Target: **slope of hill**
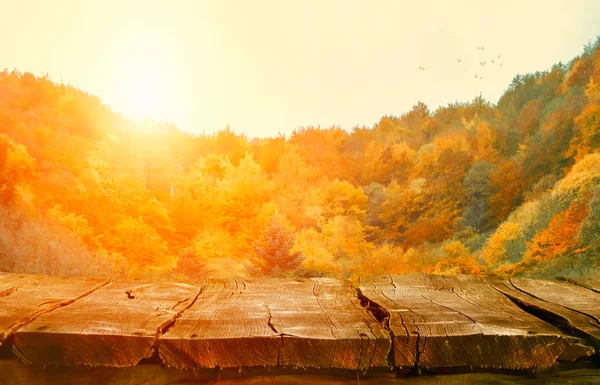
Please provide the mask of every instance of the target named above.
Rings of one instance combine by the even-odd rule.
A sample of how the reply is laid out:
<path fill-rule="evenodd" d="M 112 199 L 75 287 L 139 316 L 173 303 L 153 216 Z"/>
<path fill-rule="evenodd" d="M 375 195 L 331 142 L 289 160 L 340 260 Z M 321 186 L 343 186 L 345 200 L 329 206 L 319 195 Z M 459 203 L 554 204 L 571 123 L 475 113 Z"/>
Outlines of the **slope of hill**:
<path fill-rule="evenodd" d="M 25 73 L 0 71 L 0 266 L 7 271 L 88 274 L 111 272 L 132 275 L 176 273 L 194 277 L 206 276 L 283 275 L 354 277 L 359 274 L 416 272 L 528 275 L 579 274 L 600 264 L 600 39 L 567 65 L 558 64 L 546 71 L 516 76 L 496 106 L 480 98 L 431 111 L 421 102 L 400 117 L 384 117 L 372 127 L 356 127 L 349 133 L 337 127 L 298 129 L 288 138 L 249 139 L 226 129 L 212 135 L 191 135 L 169 125 L 130 121 L 113 113 L 96 98 L 79 90 Z"/>

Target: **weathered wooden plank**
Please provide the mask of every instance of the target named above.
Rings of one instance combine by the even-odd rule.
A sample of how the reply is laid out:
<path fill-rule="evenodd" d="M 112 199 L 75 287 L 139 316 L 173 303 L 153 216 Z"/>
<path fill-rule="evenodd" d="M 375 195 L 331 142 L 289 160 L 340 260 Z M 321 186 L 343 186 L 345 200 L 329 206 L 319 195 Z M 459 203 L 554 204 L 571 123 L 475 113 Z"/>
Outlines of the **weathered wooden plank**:
<path fill-rule="evenodd" d="M 202 368 L 277 365 L 278 352 L 281 345 L 281 337 L 268 325 L 269 313 L 266 306 L 268 298 L 273 295 L 273 287 L 253 281 L 231 280 L 210 280 L 199 296 L 195 304 L 179 318 L 173 328 L 159 339 L 159 354 L 165 365 L 177 368 L 201 367 Z"/>
<path fill-rule="evenodd" d="M 360 286 L 361 294 L 389 312 L 389 328 L 394 334 L 394 362 L 397 367 L 441 368 L 462 367 L 516 370 L 527 370 L 551 367 L 564 351 L 570 350 L 576 339 L 564 335 L 556 328 L 521 310 L 508 299 L 479 278 L 466 276 L 430 276 L 423 274 L 398 276 L 380 276 L 363 279 Z M 589 349 L 579 354 L 588 354 Z"/>
<path fill-rule="evenodd" d="M 576 332 L 588 337 L 589 341 L 594 344 L 596 348 L 600 348 L 600 294 L 594 292 L 583 287 L 564 282 L 557 281 L 519 278 L 514 278 L 509 280 L 492 282 L 497 288 L 533 310 L 540 312 L 540 317 L 545 317 L 567 329 L 571 328 Z"/>
<path fill-rule="evenodd" d="M 184 379 L 193 380 L 195 375 L 190 371 L 167 370 L 157 365 L 140 365 L 122 368 L 75 366 L 70 367 L 64 366 L 49 366 L 43 367 L 27 365 L 13 360 L 0 360 L 0 384 L 5 385 L 100 385 L 104 384 L 119 385 L 158 385 L 177 384 Z M 206 376 L 202 379 L 209 379 L 212 377 Z"/>
<path fill-rule="evenodd" d="M 510 279 L 515 287 L 543 300 L 555 303 L 571 310 L 585 314 L 594 322 L 600 325 L 600 295 L 586 288 L 564 282 L 550 280 L 517 278 Z"/>
<path fill-rule="evenodd" d="M 280 356 L 280 365 L 289 366 L 326 368 L 365 369 L 373 367 L 384 367 L 388 365 L 387 359 L 391 346 L 391 338 L 382 325 L 360 305 L 360 301 L 349 282 L 323 278 L 314 278 L 310 280 L 289 280 L 281 283 L 277 298 L 269 306 L 272 317 L 271 323 L 276 330 L 283 335 L 283 346 Z M 296 292 L 305 293 L 312 291 L 313 295 L 297 296 Z"/>
<path fill-rule="evenodd" d="M 19 286 L 17 290 L 12 290 L 10 294 L 0 298 L 0 345 L 19 328 L 34 320 L 38 317 L 46 313 L 67 305 L 99 288 L 107 282 L 102 278 L 73 278 L 69 279 L 45 276 L 37 278 L 32 281 L 27 281 L 25 285 Z M 15 283 L 13 280 L 13 289 Z"/>
<path fill-rule="evenodd" d="M 568 309 L 558 304 L 540 299 L 531 295 L 514 285 L 512 280 L 491 277 L 485 279 L 488 283 L 508 297 L 514 302 L 532 314 L 553 324 L 558 326 L 562 329 L 567 330 L 572 334 L 585 338 L 593 345 L 597 348 L 600 348 L 600 330 L 591 323 L 588 316 L 579 312 Z"/>
<path fill-rule="evenodd" d="M 568 277 L 559 277 L 559 279 L 563 280 L 570 283 L 586 288 L 600 294 L 600 274 L 597 275 L 582 277 L 566 276 Z"/>
<path fill-rule="evenodd" d="M 360 369 L 387 365 L 386 358 L 391 346 L 391 340 L 381 325 L 363 308 L 348 282 L 331 279 L 263 279 L 253 280 L 211 281 L 195 303 L 159 341 L 159 353 L 166 365 L 178 368 L 200 367 L 205 368 L 215 368 L 266 366 L 279 366 Z"/>
<path fill-rule="evenodd" d="M 180 370 L 165 368 L 152 364 L 121 368 L 100 367 L 96 368 L 84 367 L 55 367 L 49 366 L 44 368 L 21 364 L 13 360 L 0 360 L 0 377 L 3 385 L 96 385 L 101 384 L 124 385 L 190 385 L 208 384 L 229 385 L 369 385 L 456 385 L 472 384 L 503 385 L 545 385 L 560 384 L 597 385 L 599 377 L 598 368 L 590 365 L 571 367 L 525 375 L 490 373 L 465 373 L 461 374 L 399 378 L 393 372 L 359 374 L 355 371 L 310 370 L 274 369 L 261 368 L 253 371 L 244 370 L 240 373 L 236 370 Z"/>
<path fill-rule="evenodd" d="M 179 314 L 190 306 L 198 295 L 200 288 L 191 285 L 171 283 L 147 283 L 130 281 L 112 283 L 67 307 L 42 316 L 16 333 L 13 350 L 24 362 L 39 365 L 80 365 L 122 367 L 135 365 L 141 360 L 152 355 L 157 337 L 171 325 Z"/>
<path fill-rule="evenodd" d="M 29 274 L 19 274 L 0 272 L 0 297 L 3 297 L 9 295 L 23 286 L 34 281 L 34 280 L 39 279 L 43 276 L 39 275 Z"/>

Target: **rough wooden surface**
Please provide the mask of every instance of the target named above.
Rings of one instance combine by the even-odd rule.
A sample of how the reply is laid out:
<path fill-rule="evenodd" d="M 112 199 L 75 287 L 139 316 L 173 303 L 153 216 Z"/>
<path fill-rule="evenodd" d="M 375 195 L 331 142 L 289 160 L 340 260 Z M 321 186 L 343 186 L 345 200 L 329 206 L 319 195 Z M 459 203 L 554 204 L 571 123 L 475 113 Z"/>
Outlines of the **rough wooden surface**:
<path fill-rule="evenodd" d="M 269 314 L 266 304 L 269 297 L 274 295 L 271 286 L 237 280 L 229 280 L 217 281 L 213 280 L 208 282 L 194 305 L 179 318 L 173 328 L 159 340 L 159 353 L 163 362 L 169 366 L 178 368 L 201 367 L 233 367 L 266 365 L 273 366 L 277 365 L 278 350 L 281 345 L 281 337 L 268 324 Z"/>
<path fill-rule="evenodd" d="M 12 293 L 27 284 L 42 277 L 38 275 L 28 274 L 15 274 L 0 272 L 0 297 L 6 296 Z"/>
<path fill-rule="evenodd" d="M 389 327 L 394 335 L 394 364 L 399 367 L 417 366 L 423 368 L 463 367 L 520 370 L 550 367 L 564 351 L 574 351 L 569 347 L 577 341 L 563 334 L 559 330 L 518 308 L 508 298 L 492 288 L 484 281 L 475 277 L 463 276 L 430 276 L 423 274 L 397 276 L 382 276 L 363 279 L 360 286 L 361 293 L 369 300 L 384 308 L 389 314 Z"/>
<path fill-rule="evenodd" d="M 167 370 L 157 365 L 141 365 L 123 368 L 97 367 L 96 368 L 76 366 L 75 367 L 53 366 L 42 367 L 23 364 L 14 359 L 0 361 L 0 384 L 5 385 L 131 385 L 156 385 L 179 384 L 179 380 L 194 379 L 193 373 L 186 373 L 185 371 Z"/>
<path fill-rule="evenodd" d="M 0 345 L 17 330 L 43 314 L 67 305 L 97 289 L 106 283 L 105 279 L 91 278 L 77 278 L 67 279 L 47 276 L 28 281 L 23 285 L 18 285 L 18 290 L 14 290 L 16 284 L 13 280 L 11 293 L 0 297 Z"/>
<path fill-rule="evenodd" d="M 590 366 L 570 368 L 527 375 L 518 375 L 483 373 L 472 373 L 448 375 L 407 377 L 398 377 L 393 373 L 361 374 L 358 381 L 356 371 L 341 373 L 312 373 L 300 369 L 287 373 L 256 373 L 217 371 L 187 371 L 164 368 L 157 365 L 141 365 L 124 368 L 54 367 L 50 366 L 43 368 L 20 364 L 14 360 L 0 360 L 0 377 L 2 385 L 97 385 L 101 384 L 122 385 L 197 385 L 201 384 L 234 385 L 462 385 L 467 384 L 490 385 L 543 385 L 560 384 L 597 385 L 600 380 L 598 369 Z"/>
<path fill-rule="evenodd" d="M 349 282 L 323 278 L 315 278 L 310 280 L 282 281 L 279 285 L 279 291 L 276 299 L 272 300 L 269 306 L 272 318 L 271 323 L 276 330 L 283 335 L 283 346 L 280 357 L 280 365 L 303 367 L 362 369 L 388 366 L 387 357 L 391 347 L 391 339 L 382 325 L 362 307 L 352 287 Z M 301 296 L 294 295 L 296 292 L 305 293 Z"/>
<path fill-rule="evenodd" d="M 565 282 L 545 280 L 535 280 L 518 278 L 507 280 L 500 280 L 488 279 L 496 288 L 512 298 L 518 303 L 534 312 L 538 313 L 538 316 L 559 325 L 566 329 L 572 329 L 574 333 L 587 337 L 596 348 L 600 348 L 600 294 L 581 286 Z"/>
<path fill-rule="evenodd" d="M 16 332 L 13 350 L 23 361 L 34 364 L 108 366 L 119 367 L 136 365 L 141 359 L 151 356 L 154 351 L 153 346 L 158 336 L 170 325 L 180 313 L 192 304 L 199 291 L 199 287 L 183 284 L 150 283 L 130 281 L 131 282 L 114 282 L 68 306 L 46 314 Z"/>
<path fill-rule="evenodd" d="M 565 277 L 559 277 L 561 280 L 586 288 L 600 294 L 600 273 L 594 276 L 580 277 L 573 277 L 569 276 Z"/>
<path fill-rule="evenodd" d="M 461 276 L 429 276 L 425 274 L 363 278 L 358 291 L 347 281 L 323 278 L 288 279 L 210 280 L 203 287 L 173 283 L 155 283 L 143 281 L 119 281 L 110 283 L 102 279 L 45 277 L 0 273 L 0 308 L 1 358 L 10 355 L 10 348 L 23 362 L 43 366 L 77 365 L 119 367 L 135 365 L 151 355 L 150 363 L 162 361 L 167 366 L 197 370 L 274 370 L 300 368 L 327 370 L 365 370 L 373 368 L 415 368 L 438 372 L 461 370 L 536 370 L 550 367 L 556 362 L 574 362 L 593 353 L 593 345 L 600 348 L 600 293 L 583 285 L 561 281 L 517 279 L 507 280 Z"/>
<path fill-rule="evenodd" d="M 587 316 L 590 323 L 600 328 L 600 295 L 590 290 L 583 287 L 559 281 L 526 279 L 522 278 L 515 278 L 510 280 L 516 288 L 547 302 L 551 302 L 562 306 L 563 307 Z"/>
<path fill-rule="evenodd" d="M 169 366 L 180 368 L 198 367 L 207 368 L 219 367 L 223 368 L 249 366 L 279 366 L 360 369 L 386 366 L 391 340 L 381 325 L 360 304 L 349 283 L 332 279 L 298 279 L 294 280 L 266 279 L 255 280 L 211 281 L 193 306 L 183 314 L 174 327 L 159 340 L 159 352 L 163 361 Z"/>

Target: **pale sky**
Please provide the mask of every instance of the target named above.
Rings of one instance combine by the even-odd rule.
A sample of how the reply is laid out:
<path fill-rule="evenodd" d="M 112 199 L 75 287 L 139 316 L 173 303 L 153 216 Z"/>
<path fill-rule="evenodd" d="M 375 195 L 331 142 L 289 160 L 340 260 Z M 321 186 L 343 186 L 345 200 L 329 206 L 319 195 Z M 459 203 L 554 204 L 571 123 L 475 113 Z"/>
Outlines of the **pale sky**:
<path fill-rule="evenodd" d="M 0 0 L 0 67 L 50 76 L 54 81 L 67 83 L 99 97 L 115 111 L 133 119 L 150 118 L 172 122 L 186 131 L 211 133 L 229 124 L 233 130 L 251 137 L 264 137 L 290 133 L 299 126 L 338 125 L 348 130 L 357 125 L 371 126 L 384 115 L 400 115 L 420 100 L 432 109 L 456 101 L 470 101 L 481 92 L 486 99 L 495 103 L 516 74 L 548 69 L 559 61 L 566 63 L 581 52 L 584 45 L 600 35 L 600 0 L 594 0 L 413 1 L 317 0 L 231 0 L 197 1 L 69 0 Z"/>

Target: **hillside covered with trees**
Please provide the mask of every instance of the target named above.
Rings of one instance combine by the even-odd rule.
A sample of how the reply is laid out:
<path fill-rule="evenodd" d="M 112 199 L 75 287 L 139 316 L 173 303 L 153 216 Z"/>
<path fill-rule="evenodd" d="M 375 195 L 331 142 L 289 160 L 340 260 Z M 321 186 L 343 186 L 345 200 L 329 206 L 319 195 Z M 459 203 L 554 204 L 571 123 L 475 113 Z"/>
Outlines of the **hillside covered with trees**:
<path fill-rule="evenodd" d="M 0 270 L 57 274 L 125 274 L 131 276 L 171 274 L 190 277 L 275 275 L 356 277 L 361 274 L 424 272 L 547 276 L 580 273 L 600 265 L 600 39 L 569 64 L 558 64 L 546 71 L 516 76 L 496 106 L 479 97 L 468 103 L 455 103 L 431 112 L 422 102 L 400 116 L 385 116 L 372 127 L 355 127 L 350 133 L 337 127 L 297 129 L 290 136 L 251 140 L 226 128 L 213 135 L 189 134 L 167 124 L 132 122 L 114 113 L 97 98 L 76 89 L 25 73 L 0 71 Z"/>

